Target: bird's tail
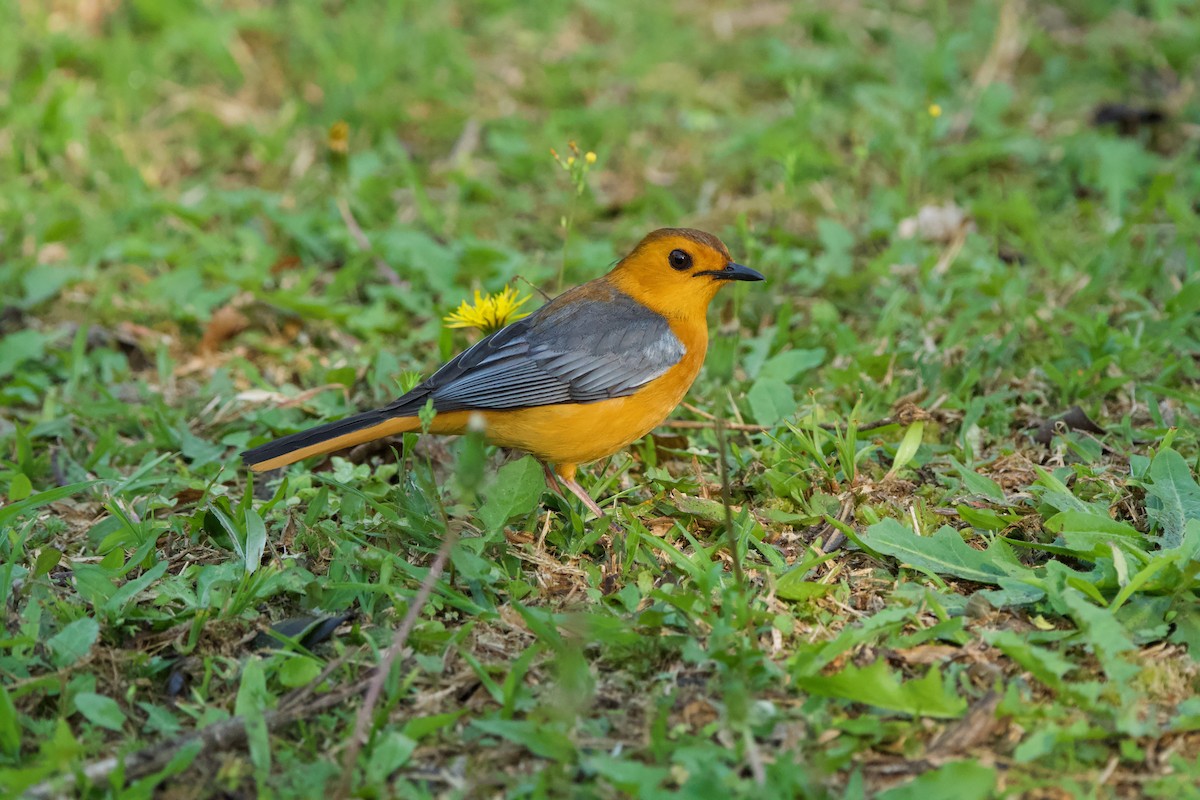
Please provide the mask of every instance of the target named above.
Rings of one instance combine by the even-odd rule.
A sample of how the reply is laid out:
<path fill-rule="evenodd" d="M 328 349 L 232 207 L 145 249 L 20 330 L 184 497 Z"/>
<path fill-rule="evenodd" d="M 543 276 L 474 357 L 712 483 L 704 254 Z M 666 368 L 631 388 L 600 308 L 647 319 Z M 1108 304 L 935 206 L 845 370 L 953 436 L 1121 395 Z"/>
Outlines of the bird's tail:
<path fill-rule="evenodd" d="M 391 435 L 420 430 L 421 424 L 417 416 L 390 416 L 385 409 L 376 409 L 282 437 L 241 453 L 243 462 L 253 470 L 259 472 L 278 468 L 312 456 L 324 454 Z"/>

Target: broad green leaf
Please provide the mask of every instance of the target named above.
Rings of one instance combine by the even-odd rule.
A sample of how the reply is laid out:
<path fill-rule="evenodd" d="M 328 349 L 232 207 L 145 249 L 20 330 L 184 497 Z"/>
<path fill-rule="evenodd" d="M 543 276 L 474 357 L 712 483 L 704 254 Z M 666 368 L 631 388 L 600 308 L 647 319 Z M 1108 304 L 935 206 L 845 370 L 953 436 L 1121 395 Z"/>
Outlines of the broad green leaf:
<path fill-rule="evenodd" d="M 42 359 L 50 337 L 36 330 L 28 329 L 15 332 L 0 339 L 0 378 L 6 378 L 14 373 L 17 366 L 27 361 L 36 361 Z"/>
<path fill-rule="evenodd" d="M 221 545 L 234 550 L 240 558 L 244 559 L 244 544 L 241 536 L 230 515 L 230 508 L 228 498 L 222 496 L 214 499 L 207 510 L 204 519 L 205 530 Z"/>
<path fill-rule="evenodd" d="M 1096 184 L 1104 195 L 1110 212 L 1114 218 L 1120 218 L 1128 204 L 1127 196 L 1155 166 L 1156 160 L 1152 154 L 1136 140 L 1113 137 L 1106 137 L 1090 141 L 1091 151 L 1087 160 L 1090 174 L 1088 178 Z"/>
<path fill-rule="evenodd" d="M 126 721 L 126 716 L 116 701 L 106 696 L 90 692 L 81 692 L 75 696 L 75 705 L 80 714 L 94 724 L 115 731 L 121 731 Z"/>
<path fill-rule="evenodd" d="M 1137 649 L 1128 633 L 1111 610 L 1091 603 L 1081 594 L 1067 590 L 1062 595 L 1062 599 L 1080 630 L 1081 636 L 1094 652 L 1110 681 L 1120 683 L 1131 679 L 1139 672 L 1139 666 L 1124 658 L 1122 654 Z"/>
<path fill-rule="evenodd" d="M 793 675 L 803 677 L 813 676 L 840 655 L 857 646 L 878 640 L 885 635 L 899 630 L 913 618 L 912 608 L 896 605 L 885 609 L 863 620 L 859 624 L 846 626 L 830 641 L 796 650 L 789 660 L 789 668 Z"/>
<path fill-rule="evenodd" d="M 644 640 L 644 634 L 630 618 L 623 616 L 615 616 L 609 613 L 596 613 L 580 611 L 569 613 L 559 618 L 558 624 L 563 632 L 577 637 L 578 641 L 629 647 L 635 646 Z M 628 588 L 633 590 L 629 595 L 632 599 L 631 606 L 636 608 L 643 594 L 636 587 L 630 584 Z M 561 649 L 562 643 L 560 637 L 546 643 L 554 643 L 556 649 Z M 521 605 L 526 610 L 522 618 L 529 619 L 533 617 L 528 608 Z"/>
<path fill-rule="evenodd" d="M 402 733 L 406 736 L 419 741 L 430 734 L 456 722 L 462 716 L 467 713 L 467 709 L 461 709 L 457 711 L 409 719 L 402 728 Z"/>
<path fill-rule="evenodd" d="M 746 398 L 755 422 L 765 426 L 773 426 L 795 413 L 796 405 L 794 391 L 790 385 L 775 377 L 762 377 L 755 381 L 747 393 Z"/>
<path fill-rule="evenodd" d="M 1161 551 L 1142 566 L 1138 572 L 1123 582 L 1119 591 L 1109 606 L 1111 611 L 1116 611 L 1138 591 L 1176 593 L 1182 586 L 1186 586 L 1200 570 L 1200 519 L 1187 522 L 1180 546 L 1169 550 Z"/>
<path fill-rule="evenodd" d="M 267 689 L 262 659 L 253 656 L 245 662 L 237 695 L 235 701 L 235 714 L 243 718 L 246 729 L 248 747 L 260 790 L 265 788 L 265 782 L 270 773 L 271 757 L 269 733 L 265 717 L 265 712 L 273 699 Z"/>
<path fill-rule="evenodd" d="M 486 441 L 481 432 L 469 430 L 467 434 L 459 439 L 457 450 L 456 476 L 458 485 L 469 499 L 473 498 L 477 490 L 484 484 L 487 473 L 488 457 Z"/>
<path fill-rule="evenodd" d="M 817 220 L 817 231 L 823 250 L 814 261 L 815 268 L 823 276 L 847 276 L 851 273 L 853 262 L 851 251 L 855 242 L 855 235 L 845 226 L 831 218 L 823 217 Z"/>
<path fill-rule="evenodd" d="M 182 731 L 182 726 L 174 714 L 166 707 L 139 700 L 137 704 L 147 718 L 142 729 L 144 733 L 159 733 L 170 736 L 176 735 Z"/>
<path fill-rule="evenodd" d="M 995 607 L 1019 605 L 1036 601 L 1044 595 L 1035 573 L 1018 561 L 1002 538 L 993 538 L 986 551 L 977 550 L 967 545 L 959 532 L 945 525 L 929 537 L 919 536 L 896 520 L 889 518 L 869 527 L 861 538 L 865 546 L 879 553 L 892 556 L 905 565 L 931 573 L 1000 586 L 1000 590 L 986 590 L 979 593 Z"/>
<path fill-rule="evenodd" d="M 525 720 L 478 719 L 471 722 L 471 726 L 485 733 L 496 736 L 524 747 L 535 755 L 555 761 L 570 762 L 575 758 L 575 748 L 570 739 L 556 727 Z"/>
<path fill-rule="evenodd" d="M 679 512 L 714 523 L 723 524 L 725 519 L 724 508 L 722 502 L 697 496 L 678 494 L 675 499 L 675 505 Z"/>
<path fill-rule="evenodd" d="M 804 580 L 804 575 L 808 572 L 808 568 L 803 569 L 793 569 L 781 576 L 776 585 L 776 594 L 779 598 L 792 601 L 802 601 L 826 595 L 834 589 L 833 585 Z"/>
<path fill-rule="evenodd" d="M 336 480 L 325 473 L 315 473 L 313 477 L 338 489 L 340 493 L 351 495 L 370 507 L 384 519 L 392 523 L 400 523 L 402 518 L 394 506 L 387 503 L 383 503 L 363 492 L 361 488 L 352 482 L 348 483 Z M 314 506 L 310 507 L 310 514 L 313 508 L 322 509 L 328 502 L 328 491 L 319 493 L 314 500 Z M 334 464 L 338 463 L 342 459 L 334 459 Z"/>
<path fill-rule="evenodd" d="M 1111 545 L 1115 544 L 1135 554 L 1141 552 L 1142 535 L 1130 525 L 1090 511 L 1062 511 L 1046 520 L 1045 528 L 1061 537 L 1062 543 L 1074 553 L 1097 555 L 1107 555 Z"/>
<path fill-rule="evenodd" d="M 1134 528 L 1128 524 L 1108 517 L 1084 511 L 1063 511 L 1051 517 L 1045 521 L 1045 528 L 1053 533 L 1074 532 L 1089 532 L 1106 535 L 1110 537 L 1140 538 L 1141 534 Z"/>
<path fill-rule="evenodd" d="M 498 569 L 494 561 L 480 556 L 461 542 L 451 550 L 450 559 L 456 571 L 465 579 L 471 581 L 483 580 L 487 581 L 495 579 Z"/>
<path fill-rule="evenodd" d="M 1028 638 L 1010 630 L 993 630 L 984 632 L 983 640 L 998 649 L 1045 684 L 1053 688 L 1061 686 L 1063 677 L 1077 666 L 1056 651 L 1031 643 Z"/>
<path fill-rule="evenodd" d="M 487 498 L 477 514 L 489 531 L 500 530 L 511 518 L 529 513 L 536 507 L 546 486 L 542 468 L 533 457 L 528 456 L 501 466 L 487 493 Z"/>
<path fill-rule="evenodd" d="M 1016 577 L 1000 578 L 997 582 L 1000 588 L 983 590 L 976 593 L 995 608 L 1003 608 L 1030 604 L 1041 600 L 1045 594 L 1043 590 L 1037 586 Z"/>
<path fill-rule="evenodd" d="M 248 506 L 244 511 L 245 534 L 246 538 L 244 555 L 246 568 L 246 574 L 252 574 L 257 570 L 261 563 L 266 544 L 267 535 L 265 525 L 259 514 Z"/>
<path fill-rule="evenodd" d="M 990 508 L 976 508 L 960 503 L 956 508 L 959 517 L 970 526 L 978 530 L 995 531 L 1000 531 L 1020 520 L 1020 516 L 1015 514 L 1001 514 Z"/>
<path fill-rule="evenodd" d="M 397 731 L 391 730 L 379 736 L 367 757 L 365 776 L 368 783 L 376 786 L 385 785 L 389 777 L 406 764 L 417 746 L 417 741 Z"/>
<path fill-rule="evenodd" d="M 51 571 L 60 563 L 62 556 L 62 552 L 56 548 L 50 547 L 46 547 L 40 551 L 36 560 L 32 574 L 36 578 L 47 574 Z"/>
<path fill-rule="evenodd" d="M 170 778 L 180 774 L 189 768 L 196 758 L 204 749 L 204 741 L 198 737 L 182 745 L 162 769 L 146 777 L 131 783 L 127 789 L 120 793 L 122 797 L 137 798 L 144 798 L 158 796 L 153 790 Z"/>
<path fill-rule="evenodd" d="M 963 482 L 964 486 L 970 493 L 982 496 L 999 503 L 1006 503 L 1006 497 L 1002 487 L 992 479 L 970 469 L 951 456 L 949 460 Z"/>
<path fill-rule="evenodd" d="M 1174 604 L 1172 597 L 1162 595 L 1134 594 L 1120 609 L 1114 609 L 1117 620 L 1137 645 L 1141 645 L 1162 641 L 1171 633 L 1172 623 L 1177 617 L 1172 608 Z"/>
<path fill-rule="evenodd" d="M 282 662 L 276 675 L 281 683 L 285 688 L 294 688 L 306 685 L 320 674 L 322 667 L 320 662 L 313 658 L 298 654 L 293 654 Z"/>
<path fill-rule="evenodd" d="M 247 575 L 253 574 L 260 566 L 266 542 L 266 533 L 265 526 L 260 515 L 248 506 L 242 512 L 240 516 L 242 524 L 238 525 L 238 512 L 231 507 L 227 497 L 218 497 L 210 504 L 204 519 L 205 528 L 219 544 L 226 544 L 236 552 Z M 355 498 L 361 497 L 361 493 L 352 490 L 349 495 Z M 343 510 L 348 504 L 344 499 Z"/>
<path fill-rule="evenodd" d="M 554 613 L 551 609 L 528 606 L 514 602 L 513 606 L 520 615 L 529 631 L 539 640 L 558 649 L 564 645 L 564 640 L 559 628 L 563 618 Z"/>
<path fill-rule="evenodd" d="M 71 622 L 45 643 L 52 656 L 52 661 L 56 667 L 62 668 L 76 663 L 84 658 L 99 636 L 99 624 L 94 618 L 84 617 Z"/>
<path fill-rule="evenodd" d="M 906 784 L 888 790 L 877 795 L 878 800 L 982 800 L 993 796 L 997 780 L 997 774 L 995 768 L 972 761 L 956 761 L 926 772 Z"/>
<path fill-rule="evenodd" d="M 180 452 L 194 469 L 221 460 L 225 455 L 226 447 L 222 444 L 205 440 L 198 437 L 185 427 L 178 431 L 180 446 Z"/>
<path fill-rule="evenodd" d="M 921 537 L 895 519 L 889 518 L 867 528 L 862 535 L 863 541 L 875 551 L 894 557 L 902 563 L 939 574 L 948 575 L 980 583 L 997 584 L 998 579 L 1010 575 L 1011 571 L 1000 568 L 989 553 L 975 549 L 966 544 L 959 532 L 949 526 L 943 526 L 931 536 Z"/>
<path fill-rule="evenodd" d="M 1013 757 L 1017 763 L 1043 763 L 1057 752 L 1076 753 L 1080 741 L 1103 738 L 1106 732 L 1104 729 L 1088 725 L 1086 721 L 1081 720 L 1071 725 L 1065 726 L 1053 723 L 1047 723 L 1035 728 L 1014 750 Z M 1079 688 L 1076 683 L 1072 688 Z"/>
<path fill-rule="evenodd" d="M 795 678 L 797 686 L 813 695 L 836 697 L 914 716 L 924 716 L 940 718 L 957 718 L 967 710 L 967 701 L 953 692 L 953 685 L 945 683 L 938 668 L 932 666 L 924 677 L 902 682 L 895 672 L 890 671 L 882 658 L 862 668 L 850 664 L 836 674 L 828 676 L 821 675 Z"/>
<path fill-rule="evenodd" d="M 891 477 L 911 461 L 918 451 L 922 442 L 924 427 L 924 420 L 918 420 L 909 425 L 897 449 L 892 465 L 887 474 Z"/>
<path fill-rule="evenodd" d="M 755 379 L 771 378 L 790 384 L 795 383 L 801 375 L 818 367 L 825 361 L 826 351 L 824 348 L 798 349 L 781 352 L 764 362 Z"/>
<path fill-rule="evenodd" d="M 21 282 L 25 292 L 21 306 L 30 309 L 57 295 L 64 286 L 78 279 L 80 270 L 63 263 L 38 264 L 26 272 Z"/>
<path fill-rule="evenodd" d="M 168 562 L 164 560 L 154 566 L 135 579 L 128 581 L 115 591 L 105 604 L 104 609 L 108 614 L 117 614 L 122 612 L 126 604 L 164 575 L 168 567 Z"/>
<path fill-rule="evenodd" d="M 80 596 L 98 610 L 103 610 L 108 601 L 117 590 L 114 580 L 123 556 L 123 551 L 113 551 L 118 559 L 116 567 L 111 563 L 102 562 L 98 564 L 73 562 L 71 566 L 76 589 Z"/>
<path fill-rule="evenodd" d="M 19 752 L 21 743 L 21 726 L 15 706 L 9 693 L 2 683 L 0 685 L 0 752 L 7 756 L 14 756 Z"/>
<path fill-rule="evenodd" d="M 1200 488 L 1182 456 L 1172 449 L 1165 449 L 1156 455 L 1150 467 L 1148 475 L 1150 483 L 1146 485 L 1146 492 L 1155 502 L 1147 502 L 1147 510 L 1150 516 L 1158 525 L 1160 533 L 1156 538 L 1163 549 L 1178 547 L 1183 538 L 1184 527 L 1189 520 L 1200 519 Z"/>
<path fill-rule="evenodd" d="M 1090 504 L 1076 497 L 1065 484 L 1052 473 L 1047 471 L 1035 465 L 1035 470 L 1039 476 L 1038 480 L 1034 484 L 1040 492 L 1042 501 L 1058 511 L 1075 511 L 1101 513 L 1106 509 L 1102 506 Z"/>
<path fill-rule="evenodd" d="M 1179 703 L 1175 715 L 1170 724 L 1170 729 L 1176 731 L 1183 732 L 1200 731 L 1200 697 L 1193 696 L 1185 699 Z"/>
<path fill-rule="evenodd" d="M 1200 282 L 1193 274 L 1193 279 L 1184 284 L 1181 288 L 1165 299 L 1164 307 L 1169 313 L 1183 315 L 1200 313 Z"/>
<path fill-rule="evenodd" d="M 585 770 L 601 776 L 626 796 L 646 798 L 663 795 L 662 784 L 670 775 L 670 770 L 666 767 L 647 765 L 628 757 L 615 757 L 601 753 L 584 758 L 583 766 Z"/>
<path fill-rule="evenodd" d="M 65 767 L 74 759 L 79 757 L 84 751 L 83 746 L 75 736 L 67 720 L 60 716 L 54 726 L 53 733 L 43 739 L 40 748 L 41 752 L 61 767 Z"/>
<path fill-rule="evenodd" d="M 8 489 L 8 499 L 10 503 L 14 503 L 27 499 L 32 493 L 32 485 L 30 480 L 24 473 L 16 473 L 12 479 Z"/>
<path fill-rule="evenodd" d="M 1188 608 L 1184 607 L 1174 621 L 1175 628 L 1170 637 L 1170 641 L 1185 645 L 1188 649 L 1190 655 L 1194 661 L 1200 661 L 1200 610 L 1194 607 Z"/>

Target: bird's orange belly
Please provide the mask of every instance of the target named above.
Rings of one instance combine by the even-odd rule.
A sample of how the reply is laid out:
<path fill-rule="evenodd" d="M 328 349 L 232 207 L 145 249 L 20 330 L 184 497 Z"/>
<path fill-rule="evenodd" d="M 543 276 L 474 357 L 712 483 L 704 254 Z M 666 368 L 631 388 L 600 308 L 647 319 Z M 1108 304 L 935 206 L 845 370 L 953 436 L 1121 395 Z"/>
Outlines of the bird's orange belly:
<path fill-rule="evenodd" d="M 498 445 L 524 450 L 547 462 L 570 465 L 589 462 L 615 453 L 643 436 L 664 420 L 683 398 L 692 381 L 673 370 L 631 396 L 604 400 L 591 403 L 542 406 L 508 411 L 483 411 L 488 439 Z"/>

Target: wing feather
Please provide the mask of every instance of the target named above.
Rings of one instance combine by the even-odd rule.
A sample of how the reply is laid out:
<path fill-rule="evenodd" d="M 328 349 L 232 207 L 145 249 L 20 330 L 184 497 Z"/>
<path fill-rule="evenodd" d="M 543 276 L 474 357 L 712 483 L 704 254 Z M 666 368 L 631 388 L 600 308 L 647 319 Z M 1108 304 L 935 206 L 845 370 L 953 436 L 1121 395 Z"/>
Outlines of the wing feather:
<path fill-rule="evenodd" d="M 674 366 L 684 356 L 684 347 L 665 318 L 609 286 L 597 292 L 595 287 L 582 287 L 555 299 L 531 315 L 484 339 L 444 365 L 432 377 L 387 407 L 394 414 L 415 414 L 431 397 L 438 412 L 471 409 L 509 409 L 574 402 L 583 403 L 630 395 Z"/>

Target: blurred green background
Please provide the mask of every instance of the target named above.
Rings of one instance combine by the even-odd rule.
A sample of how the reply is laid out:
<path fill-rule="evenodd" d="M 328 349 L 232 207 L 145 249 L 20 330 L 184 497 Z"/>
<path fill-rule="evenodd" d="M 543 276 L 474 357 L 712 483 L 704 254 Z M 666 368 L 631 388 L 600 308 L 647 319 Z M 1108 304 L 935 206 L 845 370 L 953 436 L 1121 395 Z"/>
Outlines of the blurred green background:
<path fill-rule="evenodd" d="M 444 2 L 15 0 L 0 7 L 0 487 L 9 639 L 0 645 L 0 787 L 15 790 L 235 714 L 262 714 L 340 653 L 340 683 L 362 677 L 395 626 L 447 526 L 466 532 L 425 616 L 353 783 L 362 796 L 769 796 L 916 796 L 1176 796 L 1196 785 L 1197 669 L 1188 647 L 1200 645 L 1190 547 L 1200 372 L 1200 11 L 1183 0 L 1026 2 Z M 618 497 L 628 550 L 615 586 L 601 580 L 599 532 L 517 460 L 492 470 L 476 505 L 477 451 L 434 443 L 397 462 L 386 449 L 249 487 L 237 450 L 387 399 L 471 340 L 441 319 L 475 290 L 555 291 L 601 274 L 651 229 L 679 224 L 711 230 L 769 282 L 725 292 L 715 305 L 710 359 L 678 418 L 700 427 L 668 430 L 587 473 L 595 497 Z M 180 762 L 204 797 L 331 792 L 353 707 L 253 740 L 247 753 L 194 755 Z M 739 423 L 728 452 L 750 590 L 734 593 L 725 573 L 714 412 Z M 293 614 L 358 614 L 336 643 L 260 656 L 245 644 L 256 630 Z M 825 562 L 809 548 L 837 524 L 865 538 Z M 1046 426 L 1043 444 L 1028 434 L 1073 406 L 1100 426 Z M 979 588 L 1011 571 L 1044 594 Z M 899 556 L 889 516 L 923 533 Z M 927 535 L 946 522 L 969 554 Z M 1117 535 L 1138 540 L 1123 557 L 1103 542 Z M 920 548 L 965 559 L 951 570 Z M 988 722 L 966 735 L 967 706 Z M 857 437 L 846 428 L 872 419 L 882 425 Z M 125 791 L 151 793 L 162 775 Z"/>

